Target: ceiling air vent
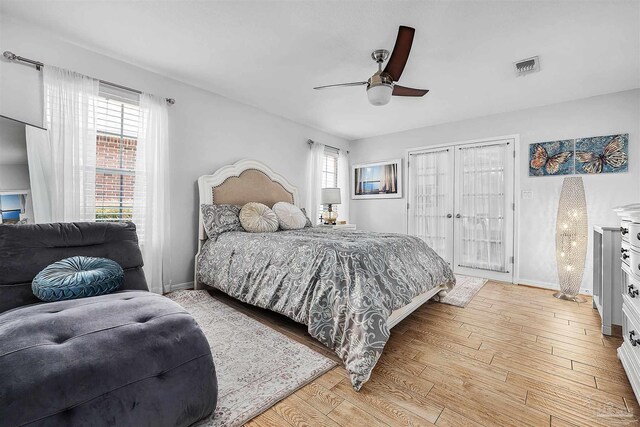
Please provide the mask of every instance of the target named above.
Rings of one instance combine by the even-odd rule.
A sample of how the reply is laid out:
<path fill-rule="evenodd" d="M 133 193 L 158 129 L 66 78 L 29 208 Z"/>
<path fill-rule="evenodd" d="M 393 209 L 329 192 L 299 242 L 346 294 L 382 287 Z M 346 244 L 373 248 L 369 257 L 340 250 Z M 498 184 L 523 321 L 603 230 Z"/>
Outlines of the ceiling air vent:
<path fill-rule="evenodd" d="M 539 56 L 534 57 L 525 59 L 518 61 L 514 63 L 514 68 L 517 76 L 521 76 L 536 72 L 540 70 L 539 61 Z"/>

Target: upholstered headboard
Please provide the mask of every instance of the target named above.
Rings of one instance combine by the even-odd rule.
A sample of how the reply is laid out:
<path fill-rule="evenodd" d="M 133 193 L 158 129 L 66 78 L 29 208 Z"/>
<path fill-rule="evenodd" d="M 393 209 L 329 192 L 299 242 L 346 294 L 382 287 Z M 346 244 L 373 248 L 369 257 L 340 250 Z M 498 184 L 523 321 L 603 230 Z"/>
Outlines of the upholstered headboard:
<path fill-rule="evenodd" d="M 249 202 L 259 202 L 271 207 L 279 201 L 285 201 L 295 205 L 299 204 L 297 189 L 283 177 L 273 171 L 267 165 L 255 160 L 241 160 L 232 165 L 224 166 L 211 175 L 205 175 L 198 178 L 199 196 L 198 251 L 207 237 L 204 231 L 203 220 L 200 205 L 205 204 L 226 204 L 243 205 Z"/>

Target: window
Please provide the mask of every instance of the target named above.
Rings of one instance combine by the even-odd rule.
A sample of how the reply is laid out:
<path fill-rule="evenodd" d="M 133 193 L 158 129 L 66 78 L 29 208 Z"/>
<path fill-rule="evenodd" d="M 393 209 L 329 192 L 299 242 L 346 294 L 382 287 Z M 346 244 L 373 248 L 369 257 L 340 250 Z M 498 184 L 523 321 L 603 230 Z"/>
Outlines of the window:
<path fill-rule="evenodd" d="M 334 188 L 338 187 L 338 150 L 332 148 L 326 147 L 324 153 L 322 175 L 322 188 Z M 323 212 L 328 210 L 328 206 L 322 204 L 319 211 Z M 332 209 L 334 212 L 338 212 L 337 206 L 332 204 Z"/>
<path fill-rule="evenodd" d="M 139 125 L 139 110 L 136 99 L 131 93 L 119 94 L 115 90 L 101 85 L 96 114 L 97 139 L 96 144 L 96 221 L 103 222 L 108 221 L 119 222 L 132 220 L 135 183 L 136 154 Z"/>
<path fill-rule="evenodd" d="M 338 187 L 338 152 L 335 150 L 325 149 L 323 164 L 322 179 L 322 188 L 333 188 Z"/>

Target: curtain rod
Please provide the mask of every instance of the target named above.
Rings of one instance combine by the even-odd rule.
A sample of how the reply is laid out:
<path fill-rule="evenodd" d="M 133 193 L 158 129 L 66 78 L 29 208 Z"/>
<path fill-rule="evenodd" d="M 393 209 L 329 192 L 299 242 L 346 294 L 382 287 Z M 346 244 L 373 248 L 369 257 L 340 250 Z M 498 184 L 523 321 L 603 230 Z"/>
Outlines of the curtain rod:
<path fill-rule="evenodd" d="M 10 61 L 16 61 L 26 63 L 35 66 L 38 71 L 40 71 L 46 65 L 41 62 L 19 56 L 10 51 L 3 52 L 4 59 L 5 58 Z M 142 91 L 121 85 L 111 82 L 99 79 L 98 81 L 103 84 L 117 88 L 129 91 L 140 94 L 144 93 Z M 165 100 L 168 104 L 173 105 L 175 104 L 175 99 L 171 98 L 165 98 Z"/>
<path fill-rule="evenodd" d="M 336 147 L 325 144 L 326 147 L 333 149 L 339 152 L 341 149 Z M 314 144 L 316 142 L 308 138 L 307 143 L 310 146 Z M 349 153 L 349 151 L 347 150 L 345 150 L 348 155 Z"/>

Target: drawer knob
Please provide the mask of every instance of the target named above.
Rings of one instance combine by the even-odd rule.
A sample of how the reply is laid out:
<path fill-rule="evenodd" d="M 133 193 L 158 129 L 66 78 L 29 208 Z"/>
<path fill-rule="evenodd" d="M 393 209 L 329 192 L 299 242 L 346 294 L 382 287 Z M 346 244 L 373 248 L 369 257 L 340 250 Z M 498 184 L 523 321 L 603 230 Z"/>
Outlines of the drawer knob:
<path fill-rule="evenodd" d="M 622 235 L 625 235 L 629 233 L 629 229 L 628 228 L 620 227 L 620 231 Z"/>
<path fill-rule="evenodd" d="M 638 233 L 636 237 L 637 237 L 638 240 L 640 240 L 640 233 Z"/>
<path fill-rule="evenodd" d="M 622 255 L 622 259 L 625 260 L 631 257 L 626 253 L 623 253 Z"/>
<path fill-rule="evenodd" d="M 628 294 L 631 298 L 635 298 L 639 293 L 640 292 L 636 289 L 635 289 L 633 284 L 632 284 L 628 286 Z"/>
<path fill-rule="evenodd" d="M 640 340 L 636 339 L 634 339 L 635 333 L 635 331 L 633 330 L 629 332 L 629 340 L 632 346 L 636 347 L 639 343 L 640 345 Z"/>

